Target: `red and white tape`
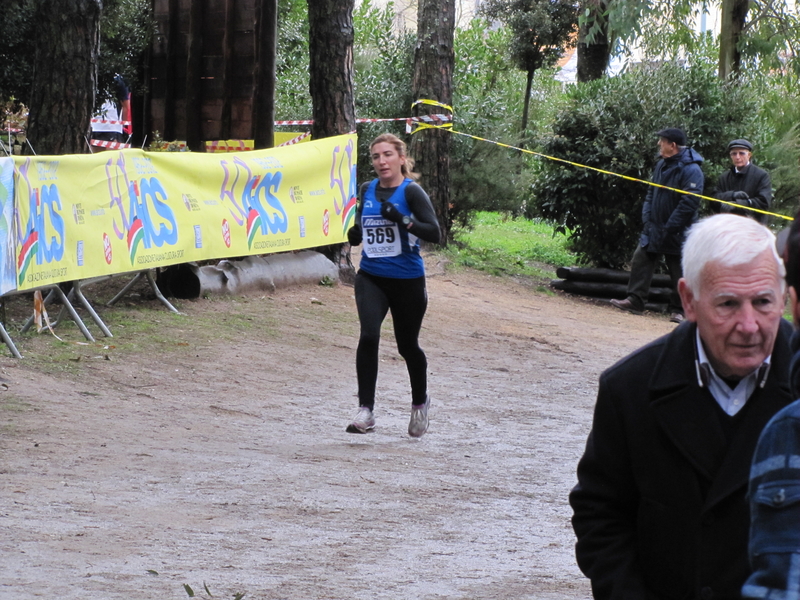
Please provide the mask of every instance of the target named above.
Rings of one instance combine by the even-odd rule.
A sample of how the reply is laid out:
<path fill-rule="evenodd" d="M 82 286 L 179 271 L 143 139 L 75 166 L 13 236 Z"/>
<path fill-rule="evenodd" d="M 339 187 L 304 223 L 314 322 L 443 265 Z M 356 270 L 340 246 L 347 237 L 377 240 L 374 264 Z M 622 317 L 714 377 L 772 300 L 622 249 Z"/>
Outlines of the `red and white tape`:
<path fill-rule="evenodd" d="M 275 121 L 273 125 L 311 125 L 315 122 L 312 120 L 285 120 L 281 121 Z"/>
<path fill-rule="evenodd" d="M 423 122 L 440 124 L 452 121 L 452 115 L 436 114 L 434 115 L 424 115 L 416 117 L 384 118 L 376 118 L 372 119 L 364 118 L 360 118 L 356 119 L 356 123 L 369 123 L 397 121 L 416 122 L 422 121 Z M 289 125 L 311 125 L 315 122 L 312 120 L 289 120 L 285 121 L 275 121 L 274 125 L 278 126 Z"/>
<path fill-rule="evenodd" d="M 90 123 L 96 124 L 119 125 L 127 126 L 131 124 L 131 121 L 111 120 L 107 120 L 100 118 L 92 118 Z"/>
<path fill-rule="evenodd" d="M 292 139 L 282 143 L 278 145 L 278 147 L 287 146 L 296 144 L 306 138 L 312 134 L 310 132 L 306 132 Z"/>
<path fill-rule="evenodd" d="M 105 148 L 114 150 L 117 149 L 121 149 L 130 148 L 131 144 L 127 143 L 115 142 L 111 141 L 91 139 L 90 141 L 90 145 Z"/>

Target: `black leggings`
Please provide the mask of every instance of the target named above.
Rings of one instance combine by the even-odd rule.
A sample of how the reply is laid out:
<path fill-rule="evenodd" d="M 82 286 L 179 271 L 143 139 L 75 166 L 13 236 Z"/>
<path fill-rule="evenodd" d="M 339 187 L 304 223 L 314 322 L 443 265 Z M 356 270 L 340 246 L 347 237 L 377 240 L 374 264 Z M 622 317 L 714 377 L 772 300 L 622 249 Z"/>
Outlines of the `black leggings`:
<path fill-rule="evenodd" d="M 421 405 L 425 403 L 427 392 L 427 358 L 417 342 L 427 305 L 427 295 L 425 277 L 402 279 L 379 277 L 358 271 L 355 281 L 355 295 L 361 330 L 356 359 L 359 405 L 374 409 L 375 391 L 378 372 L 380 331 L 388 310 L 391 310 L 398 351 L 406 362 L 412 390 L 412 404 Z"/>

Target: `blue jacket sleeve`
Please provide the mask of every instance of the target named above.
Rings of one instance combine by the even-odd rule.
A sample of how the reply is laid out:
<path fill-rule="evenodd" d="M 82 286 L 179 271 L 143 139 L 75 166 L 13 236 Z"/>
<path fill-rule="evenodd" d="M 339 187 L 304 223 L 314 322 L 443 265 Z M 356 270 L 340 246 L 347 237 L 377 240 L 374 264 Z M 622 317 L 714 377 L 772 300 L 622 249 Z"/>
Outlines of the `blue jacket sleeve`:
<path fill-rule="evenodd" d="M 686 194 L 682 194 L 679 202 L 665 225 L 665 229 L 671 233 L 685 230 L 693 222 L 699 206 L 700 200 L 698 196 Z M 683 166 L 677 188 L 695 194 L 702 194 L 704 183 L 704 176 L 700 167 L 694 163 Z"/>
<path fill-rule="evenodd" d="M 760 437 L 751 469 L 749 488 L 749 496 L 751 511 L 751 524 L 749 548 L 750 561 L 753 572 L 742 588 L 743 598 L 789 598 L 792 590 L 795 594 L 800 586 L 800 401 L 795 401 L 776 415 L 765 428 Z"/>

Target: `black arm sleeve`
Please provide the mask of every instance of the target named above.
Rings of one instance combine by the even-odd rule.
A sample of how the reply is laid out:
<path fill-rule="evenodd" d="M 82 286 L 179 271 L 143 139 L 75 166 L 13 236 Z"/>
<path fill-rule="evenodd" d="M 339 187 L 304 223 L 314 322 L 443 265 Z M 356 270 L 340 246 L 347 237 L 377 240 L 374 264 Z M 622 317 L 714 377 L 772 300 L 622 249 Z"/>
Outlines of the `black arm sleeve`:
<path fill-rule="evenodd" d="M 417 183 L 410 183 L 406 189 L 406 200 L 412 212 L 412 225 L 409 231 L 414 235 L 427 242 L 436 243 L 440 243 L 440 233 L 439 224 L 431 201 L 426 192 Z"/>
<path fill-rule="evenodd" d="M 405 188 L 405 197 L 412 214 L 412 225 L 409 231 L 417 237 L 427 242 L 434 243 L 440 243 L 440 229 L 433 205 L 426 192 L 417 184 L 412 182 Z M 361 223 L 362 209 L 364 195 L 370 183 L 365 181 L 360 187 L 359 200 L 356 213 L 356 223 Z M 383 202 L 393 193 L 394 189 L 388 190 L 379 187 L 375 192 L 379 201 Z"/>

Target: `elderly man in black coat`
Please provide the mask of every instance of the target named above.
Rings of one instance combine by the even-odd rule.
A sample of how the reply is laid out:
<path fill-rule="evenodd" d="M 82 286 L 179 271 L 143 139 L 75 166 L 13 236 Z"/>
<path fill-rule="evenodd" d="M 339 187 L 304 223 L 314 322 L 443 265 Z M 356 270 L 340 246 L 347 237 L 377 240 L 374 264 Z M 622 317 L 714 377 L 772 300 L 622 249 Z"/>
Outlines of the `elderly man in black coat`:
<path fill-rule="evenodd" d="M 792 402 L 787 379 L 791 326 L 781 318 L 784 305 L 783 264 L 776 252 L 774 234 L 753 220 L 730 214 L 711 216 L 690 228 L 683 255 L 683 276 L 678 285 L 687 320 L 672 332 L 626 357 L 601 375 L 592 429 L 578 467 L 578 483 L 570 493 L 578 566 L 590 578 L 595 599 L 656 600 L 736 600 L 749 573 L 747 552 L 749 512 L 745 497 L 751 458 L 761 429 L 778 410 Z"/>
<path fill-rule="evenodd" d="M 754 208 L 764 211 L 768 211 L 771 205 L 772 193 L 771 181 L 768 173 L 752 163 L 753 145 L 746 139 L 735 139 L 728 144 L 728 150 L 732 163 L 731 168 L 723 172 L 719 177 L 714 193 L 714 197 L 732 204 L 711 203 L 711 211 L 717 213 L 732 213 L 748 216 L 755 219 L 761 223 L 766 225 L 768 216 L 750 209 Z"/>

